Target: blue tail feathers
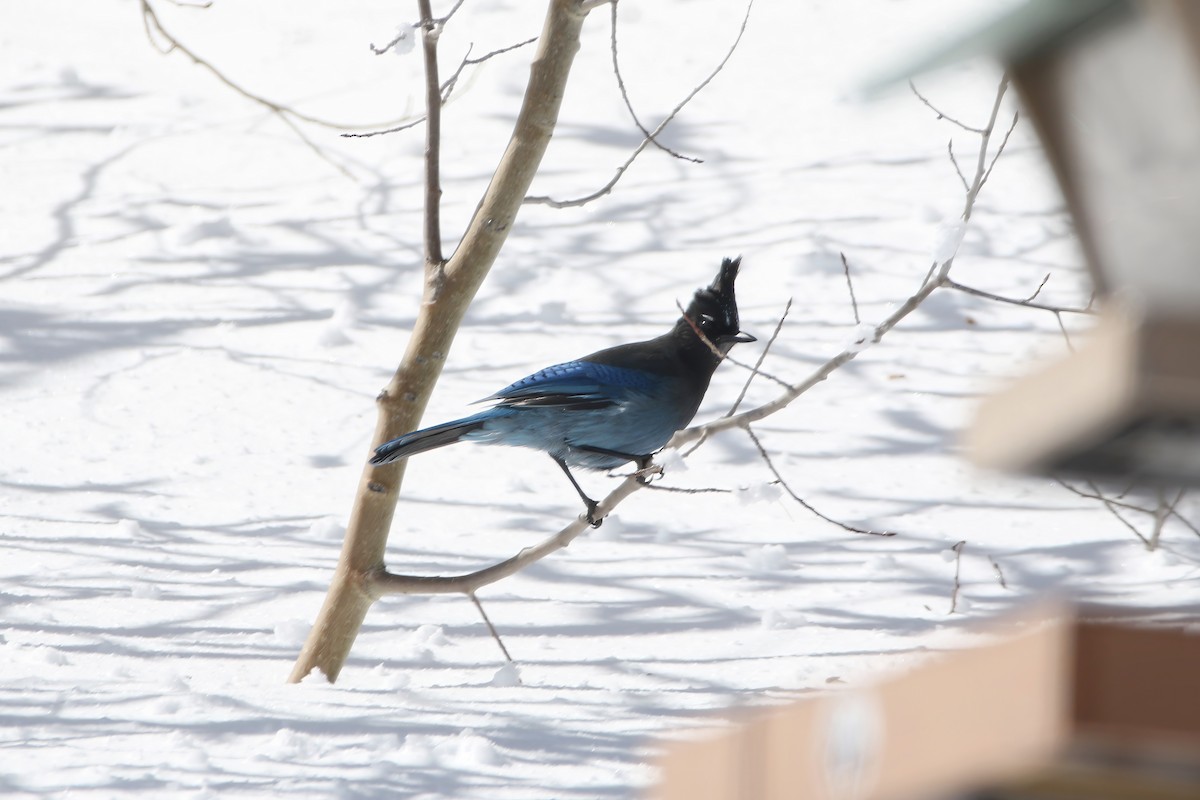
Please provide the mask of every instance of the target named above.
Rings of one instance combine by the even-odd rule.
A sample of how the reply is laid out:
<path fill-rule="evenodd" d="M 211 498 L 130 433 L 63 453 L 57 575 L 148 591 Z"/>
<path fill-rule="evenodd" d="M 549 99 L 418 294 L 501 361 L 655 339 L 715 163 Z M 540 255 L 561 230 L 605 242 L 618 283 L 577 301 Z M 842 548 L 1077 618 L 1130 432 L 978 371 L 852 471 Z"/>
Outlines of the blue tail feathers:
<path fill-rule="evenodd" d="M 493 415 L 491 410 L 469 417 L 411 432 L 382 444 L 375 451 L 375 455 L 369 460 L 373 464 L 378 465 L 390 463 L 420 453 L 454 443 L 471 433 L 480 430 Z"/>

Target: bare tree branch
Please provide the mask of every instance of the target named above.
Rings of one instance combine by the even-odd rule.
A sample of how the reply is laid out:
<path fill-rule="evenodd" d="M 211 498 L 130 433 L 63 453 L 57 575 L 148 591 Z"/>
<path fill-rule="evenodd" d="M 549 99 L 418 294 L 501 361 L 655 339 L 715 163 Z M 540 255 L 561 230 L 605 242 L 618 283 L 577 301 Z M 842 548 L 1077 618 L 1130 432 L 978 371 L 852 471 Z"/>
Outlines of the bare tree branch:
<path fill-rule="evenodd" d="M 1047 273 L 1036 289 L 1029 297 L 1025 298 L 1024 302 L 1027 303 L 1034 301 L 1038 297 L 1042 290 L 1047 284 L 1051 277 L 1051 273 Z M 1089 300 L 1088 310 L 1090 310 L 1091 303 Z"/>
<path fill-rule="evenodd" d="M 747 423 L 743 428 L 757 448 L 759 454 L 779 484 L 791 498 L 811 513 L 823 520 L 852 533 L 886 537 L 895 536 L 895 531 L 877 531 L 855 527 L 834 519 L 820 512 L 796 493 L 789 485 L 775 466 L 768 452 L 751 427 Z"/>
<path fill-rule="evenodd" d="M 470 58 L 471 47 L 452 75 L 441 84 L 440 89 L 442 106 L 447 103 L 462 74 L 466 67 L 483 63 L 494 57 L 520 48 L 536 42 L 538 37 L 532 37 L 527 40 L 492 51 L 478 58 Z M 419 125 L 425 121 L 426 116 L 422 115 L 398 125 L 384 129 L 364 132 L 339 134 L 344 138 L 367 138 L 399 132 L 410 129 Z"/>
<path fill-rule="evenodd" d="M 965 191 L 970 191 L 970 186 L 953 150 L 953 139 L 949 139 L 947 145 L 947 151 L 949 158 L 962 185 Z"/>
<path fill-rule="evenodd" d="M 682 317 L 689 325 L 697 337 L 718 359 L 728 362 L 743 369 L 752 371 L 752 375 L 759 375 L 772 381 L 785 388 L 789 388 L 789 384 L 782 379 L 769 373 L 759 370 L 733 357 L 716 346 L 695 322 L 688 315 L 681 303 L 677 300 L 676 305 L 681 313 Z"/>
<path fill-rule="evenodd" d="M 585 196 L 569 200 L 556 200 L 548 196 L 526 196 L 525 203 L 547 205 L 554 208 L 578 207 L 609 194 L 634 161 L 658 135 L 669 125 L 685 106 L 721 72 L 738 47 L 746 29 L 753 4 L 753 0 L 747 3 L 745 14 L 734 42 L 724 57 L 712 72 L 685 97 L 681 100 L 667 116 L 638 146 L 622 165 L 618 168 L 610 181 L 599 189 Z"/>
<path fill-rule="evenodd" d="M 1038 303 L 1033 300 L 1045 285 L 1050 276 L 1048 274 L 1030 298 L 1022 299 L 1015 299 L 995 294 L 959 283 L 947 277 L 943 284 L 947 288 L 998 302 L 1057 313 L 1083 314 L 1088 315 L 1097 313 L 1088 307 L 1074 307 L 1053 305 Z"/>
<path fill-rule="evenodd" d="M 440 153 L 442 100 L 438 72 L 437 45 L 440 33 L 438 23 L 433 19 L 430 0 L 417 0 L 421 17 L 422 45 L 426 82 L 426 123 L 424 225 L 425 262 L 427 271 L 433 270 L 434 289 L 433 296 L 435 301 L 441 287 L 444 260 L 441 239 L 440 212 L 441 187 L 440 182 Z"/>
<path fill-rule="evenodd" d="M 645 138 L 661 150 L 676 158 L 694 163 L 703 163 L 702 159 L 685 156 L 658 141 L 656 137 L 643 125 L 633 107 L 630 99 L 619 67 L 617 37 L 618 19 L 618 1 L 610 3 L 611 9 L 611 35 L 610 48 L 613 70 L 622 99 L 633 121 Z"/>
<path fill-rule="evenodd" d="M 375 55 L 383 55 L 395 48 L 399 43 L 408 39 L 414 29 L 418 27 L 414 25 L 403 25 L 398 30 L 397 34 L 388 42 L 382 47 L 378 47 L 373 43 L 368 44 L 370 49 Z"/>
<path fill-rule="evenodd" d="M 1146 510 L 1105 497 L 1093 481 L 1087 481 L 1086 484 L 1092 492 L 1091 497 L 1103 503 L 1110 513 L 1149 549 L 1151 549 L 1149 540 L 1117 510 L 1121 507 L 1146 512 Z"/>
<path fill-rule="evenodd" d="M 1010 137 L 1018 122 L 1019 118 L 1019 111 L 1015 111 L 1011 123 L 1004 136 L 1000 145 L 990 163 L 982 178 L 981 185 L 985 183 L 989 178 L 995 165 L 996 161 L 1007 145 Z"/>
<path fill-rule="evenodd" d="M 418 126 L 424 122 L 426 117 L 421 115 L 403 123 L 383 129 L 364 132 L 347 132 L 339 134 L 342 138 L 369 138 L 377 136 L 395 133 L 410 129 Z"/>
<path fill-rule="evenodd" d="M 465 67 L 479 65 L 497 56 L 511 52 L 534 43 L 538 40 L 537 35 L 517 43 L 493 50 L 477 58 L 469 58 L 469 51 L 451 77 L 442 87 L 443 97 L 443 104 L 447 101 Z"/>
<path fill-rule="evenodd" d="M 861 324 L 861 320 L 855 293 L 849 264 L 844 252 L 839 252 L 849 293 L 853 311 L 854 320 L 856 325 Z"/>
<path fill-rule="evenodd" d="M 917 88 L 911 79 L 908 84 L 912 92 L 922 103 L 936 114 L 939 120 L 943 119 L 968 132 L 981 135 L 985 133 L 985 129 L 970 126 L 948 115 L 932 104 Z"/>
<path fill-rule="evenodd" d="M 741 405 L 755 377 L 761 374 L 761 366 L 780 333 L 791 307 L 793 299 L 789 298 L 784 310 L 774 329 L 772 334 L 760 354 L 753 367 L 748 367 L 750 373 L 739 394 L 725 416 L 732 416 Z M 702 445 L 707 437 L 700 437 L 690 448 L 682 453 L 682 457 L 687 457 Z M 773 376 L 767 376 L 772 380 L 786 388 L 788 384 L 780 379 Z M 739 362 L 730 360 L 739 366 L 746 366 Z"/>
<path fill-rule="evenodd" d="M 1147 547 L 1151 550 L 1157 549 L 1164 526 L 1175 506 L 1183 496 L 1184 491 L 1180 490 L 1174 500 L 1168 503 L 1165 488 L 1159 487 L 1156 492 L 1156 505 L 1154 509 L 1152 530 Z"/>
<path fill-rule="evenodd" d="M 1006 590 L 1008 587 L 1006 580 L 1000 565 L 995 558 L 989 555 L 988 559 L 996 574 L 999 585 Z"/>
<path fill-rule="evenodd" d="M 985 183 L 989 173 L 985 165 L 1000 106 L 1009 84 L 1008 77 L 1006 73 L 1001 79 L 994 105 L 986 127 L 980 134 L 981 145 L 978 151 L 976 170 L 968 195 L 962 218 L 964 222 L 968 222 L 975 206 L 975 200 Z M 991 160 L 993 164 L 1006 147 L 1008 140 L 1007 133 Z"/>
<path fill-rule="evenodd" d="M 755 377 L 762 374 L 761 367 L 776 340 L 780 334 L 792 306 L 793 301 L 790 297 L 771 335 L 755 363 L 752 367 L 748 367 L 750 374 L 734 402 L 725 416 L 732 416 L 741 405 Z M 786 386 L 787 384 L 772 376 L 771 379 Z"/>
<path fill-rule="evenodd" d="M 528 566 L 567 546 L 581 534 L 592 529 L 585 515 L 580 515 L 557 533 L 536 545 L 525 548 L 514 556 L 485 568 L 468 573 L 450 576 L 411 576 L 392 573 L 381 567 L 367 575 L 367 583 L 373 596 L 393 594 L 441 594 L 470 593 L 517 573 Z M 635 474 L 624 479 L 617 488 L 599 503 L 594 513 L 595 518 L 603 519 L 623 500 L 644 486 Z"/>
<path fill-rule="evenodd" d="M 965 540 L 957 542 L 951 549 L 955 552 L 955 570 L 953 588 L 951 598 L 951 605 L 948 613 L 952 614 L 956 612 L 961 585 L 960 581 L 961 559 L 963 550 L 966 544 Z"/>
<path fill-rule="evenodd" d="M 1200 528 L 1180 513 L 1176 508 L 1186 493 L 1186 489 L 1181 489 L 1171 502 L 1167 503 L 1162 489 L 1158 490 L 1158 496 L 1154 507 L 1146 507 L 1119 499 L 1128 493 L 1128 489 L 1115 497 L 1107 495 L 1092 481 L 1086 481 L 1089 491 L 1081 490 L 1061 478 L 1055 478 L 1056 483 L 1068 491 L 1082 498 L 1099 501 L 1121 522 L 1137 536 L 1148 549 L 1153 550 L 1157 544 L 1157 538 L 1168 520 L 1173 519 L 1195 534 L 1200 536 Z M 1117 509 L 1132 511 L 1149 516 L 1152 520 L 1152 533 L 1149 538 L 1143 534 L 1119 513 Z"/>
<path fill-rule="evenodd" d="M 439 27 L 444 27 L 446 23 L 450 20 L 463 4 L 466 0 L 456 0 L 454 6 L 443 16 L 434 20 L 435 24 Z"/>
<path fill-rule="evenodd" d="M 667 486 L 660 483 L 651 483 L 646 485 L 646 488 L 656 491 L 684 494 L 708 494 L 712 493 L 729 494 L 733 494 L 734 490 L 726 488 L 714 487 L 685 487 Z"/>
<path fill-rule="evenodd" d="M 1068 350 L 1074 352 L 1075 350 L 1068 331 L 1062 318 L 1062 314 L 1058 311 L 1054 311 L 1054 315 L 1065 340 Z"/>
<path fill-rule="evenodd" d="M 167 54 L 177 51 L 183 54 L 198 66 L 202 67 L 224 84 L 237 93 L 283 118 L 289 118 L 328 128 L 342 130 L 380 127 L 380 124 L 364 125 L 349 125 L 298 111 L 293 108 L 270 100 L 247 89 L 226 75 L 211 62 L 186 46 L 165 28 L 149 0 L 140 0 L 143 24 L 149 39 L 162 53 Z M 194 7 L 204 8 L 207 5 Z M 166 42 L 165 46 L 158 41 Z"/>
<path fill-rule="evenodd" d="M 428 269 L 424 298 L 400 363 L 377 401 L 377 418 L 371 444 L 377 445 L 417 428 L 463 316 L 507 238 L 552 136 L 586 16 L 578 0 L 550 0 L 537 55 L 533 58 L 527 86 L 509 144 L 450 260 L 441 263 L 436 227 L 427 223 L 426 259 L 437 267 L 431 280 Z M 324 602 L 288 679 L 296 683 L 314 670 L 320 670 L 330 682 L 336 680 L 381 585 L 386 584 L 385 553 L 406 466 L 404 461 L 383 468 L 365 463 L 338 562 Z M 427 81 L 428 115 L 440 105 L 440 91 L 435 78 Z M 486 585 L 486 581 L 452 590 L 465 593 Z M 432 201 L 434 182 L 427 182 L 427 197 Z M 629 479 L 633 487 L 641 486 L 637 476 Z"/>
<path fill-rule="evenodd" d="M 480 614 L 493 639 L 498 645 L 507 662 L 515 666 L 515 662 L 499 634 L 474 591 L 468 593 L 468 596 Z M 519 675 L 517 681 L 520 683 Z"/>

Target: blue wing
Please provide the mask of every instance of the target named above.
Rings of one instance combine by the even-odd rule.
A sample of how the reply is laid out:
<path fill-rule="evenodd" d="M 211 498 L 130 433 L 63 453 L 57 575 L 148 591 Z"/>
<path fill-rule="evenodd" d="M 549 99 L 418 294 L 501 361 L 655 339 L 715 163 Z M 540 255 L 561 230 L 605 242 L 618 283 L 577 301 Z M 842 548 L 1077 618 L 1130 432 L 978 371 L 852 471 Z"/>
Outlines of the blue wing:
<path fill-rule="evenodd" d="M 549 406 L 573 410 L 594 409 L 614 405 L 627 397 L 630 391 L 648 392 L 654 388 L 654 376 L 644 371 L 617 367 L 588 361 L 577 360 L 551 366 L 519 380 L 478 402 L 499 401 L 500 406 Z"/>

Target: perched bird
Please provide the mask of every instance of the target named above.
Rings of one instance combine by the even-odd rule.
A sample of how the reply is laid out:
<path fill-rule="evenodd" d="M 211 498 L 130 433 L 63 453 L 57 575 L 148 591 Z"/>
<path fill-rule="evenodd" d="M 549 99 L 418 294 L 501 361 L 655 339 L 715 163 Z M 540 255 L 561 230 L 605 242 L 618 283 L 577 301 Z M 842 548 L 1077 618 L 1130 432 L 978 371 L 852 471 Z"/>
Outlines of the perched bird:
<path fill-rule="evenodd" d="M 526 447 L 546 452 L 560 466 L 585 504 L 589 523 L 598 527 L 601 521 L 594 516 L 598 503 L 586 495 L 571 472 L 571 466 L 604 471 L 634 460 L 644 469 L 654 454 L 694 417 L 716 368 L 735 343 L 756 341 L 754 336 L 740 332 L 734 285 L 741 258 L 724 260 L 711 286 L 698 290 L 685 312 L 668 332 L 653 339 L 608 348 L 572 361 L 549 366 L 477 402 L 496 401 L 493 407 L 471 416 L 405 434 L 378 447 L 370 463 L 381 465 L 459 441 Z"/>

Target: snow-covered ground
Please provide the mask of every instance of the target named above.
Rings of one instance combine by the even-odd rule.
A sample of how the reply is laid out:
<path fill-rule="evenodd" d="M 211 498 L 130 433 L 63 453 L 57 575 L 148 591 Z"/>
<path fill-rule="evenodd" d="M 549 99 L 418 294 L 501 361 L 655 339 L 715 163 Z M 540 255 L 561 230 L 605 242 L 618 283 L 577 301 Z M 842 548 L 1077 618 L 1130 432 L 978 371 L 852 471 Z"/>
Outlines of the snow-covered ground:
<path fill-rule="evenodd" d="M 1200 537 L 1174 522 L 1153 554 L 1109 511 L 1046 480 L 981 475 L 960 459 L 955 441 L 979 394 L 1066 347 L 1053 315 L 942 291 L 880 342 L 757 430 L 792 488 L 824 514 L 852 525 L 897 531 L 892 539 L 846 533 L 788 499 L 743 433 L 722 434 L 668 471 L 663 485 L 731 489 L 706 495 L 640 491 L 597 531 L 480 596 L 518 664 L 519 685 L 468 599 L 391 597 L 374 606 L 338 684 L 283 682 L 324 596 L 374 423 L 373 398 L 397 363 L 416 310 L 420 280 L 421 130 L 362 140 L 300 122 L 319 155 L 286 125 L 177 53 L 163 56 L 146 41 L 135 0 L 44 0 L 0 6 L 0 760 L 0 796 L 626 798 L 652 784 L 657 743 L 726 710 L 854 684 L 972 640 L 975 624 L 1048 594 L 1120 605 L 1135 617 L 1194 619 L 1200 604 Z M 761 338 L 735 354 L 753 359 L 791 296 L 795 306 L 764 368 L 796 382 L 856 337 L 839 252 L 850 261 L 862 319 L 876 322 L 916 289 L 963 199 L 945 144 L 969 167 L 976 143 L 901 89 L 865 105 L 847 92 L 873 63 L 959 30 L 985 7 L 945 0 L 757 4 L 738 52 L 663 137 L 699 165 L 648 150 L 610 195 L 576 210 L 527 206 L 459 336 L 427 414 L 435 422 L 541 365 L 661 331 L 725 255 L 743 254 L 742 323 Z M 385 123 L 420 110 L 419 55 L 371 55 L 416 8 L 382 0 L 225 2 L 201 11 L 156 0 L 164 26 L 246 88 L 310 114 L 350 124 Z M 548 458 L 519 450 L 458 446 L 413 460 L 390 542 L 390 568 L 435 575 L 481 566 L 541 539 L 578 513 L 578 501 Z M 952 274 L 961 282 L 1009 296 L 1026 296 L 1050 273 L 1041 299 L 1073 306 L 1088 299 L 1080 256 L 1030 129 L 1020 124 L 981 197 Z M 652 126 L 716 65 L 735 36 L 743 8 L 714 0 L 627 5 L 620 16 L 621 65 L 636 110 Z M 568 198 L 599 188 L 639 142 L 610 72 L 608 9 L 589 19 L 558 130 L 533 193 Z M 525 47 L 467 71 L 445 113 L 444 230 L 451 248 L 506 142 L 533 51 Z M 538 34 L 540 3 L 465 3 L 441 39 L 443 67 Z M 979 125 L 995 97 L 997 67 L 973 62 L 921 80 L 921 89 L 946 112 Z M 721 368 L 698 419 L 718 417 L 738 394 L 745 374 L 730 364 Z M 615 482 L 598 473 L 584 478 L 597 495 Z M 1195 521 L 1200 504 L 1185 498 L 1178 511 Z M 760 380 L 750 402 L 775 396 Z"/>

